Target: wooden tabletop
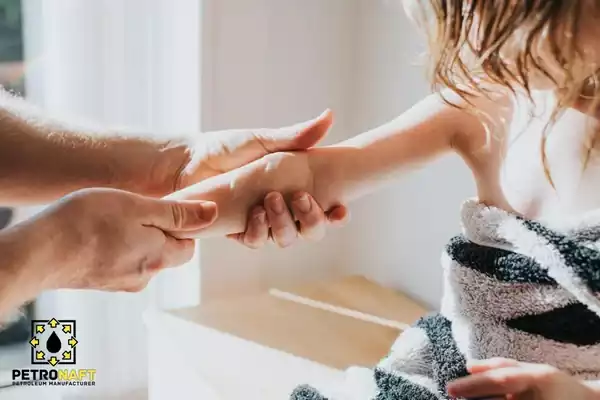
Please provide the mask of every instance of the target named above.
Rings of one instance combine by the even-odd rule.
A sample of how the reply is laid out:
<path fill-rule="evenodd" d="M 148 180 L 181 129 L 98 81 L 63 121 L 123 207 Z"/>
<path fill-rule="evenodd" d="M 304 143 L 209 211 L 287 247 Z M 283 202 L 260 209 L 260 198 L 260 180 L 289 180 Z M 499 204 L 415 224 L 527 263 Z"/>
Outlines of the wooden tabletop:
<path fill-rule="evenodd" d="M 338 314 L 334 312 L 316 308 L 268 294 L 228 300 L 171 312 L 176 316 L 193 323 L 314 361 L 335 368 L 344 369 L 354 365 L 373 366 L 386 355 L 399 333 L 399 329 Z M 353 276 L 332 282 L 320 283 L 293 288 L 279 288 L 281 292 L 390 320 L 397 321 L 409 325 L 427 312 L 426 308 L 404 295 L 382 287 L 362 277 Z"/>

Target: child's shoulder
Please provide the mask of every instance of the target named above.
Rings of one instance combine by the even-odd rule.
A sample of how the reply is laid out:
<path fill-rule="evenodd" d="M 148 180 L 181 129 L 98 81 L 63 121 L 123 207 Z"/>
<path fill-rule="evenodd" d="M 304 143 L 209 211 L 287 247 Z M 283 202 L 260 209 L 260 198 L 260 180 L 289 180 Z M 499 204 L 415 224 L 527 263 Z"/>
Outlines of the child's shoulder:
<path fill-rule="evenodd" d="M 490 88 L 487 96 L 472 96 L 467 99 L 461 98 L 457 93 L 443 92 L 444 97 L 454 102 L 466 114 L 462 128 L 456 141 L 463 144 L 462 150 L 478 150 L 486 144 L 490 144 L 490 140 L 504 143 L 506 138 L 510 137 L 517 132 L 521 133 L 531 127 L 532 120 L 544 126 L 550 122 L 552 113 L 556 106 L 556 98 L 549 92 L 545 91 L 533 92 L 529 95 L 517 92 L 516 93 L 508 92 L 502 88 Z"/>
<path fill-rule="evenodd" d="M 442 95 L 452 103 L 457 106 L 457 112 L 462 113 L 461 123 L 461 127 L 457 132 L 454 141 L 455 150 L 464 155 L 477 153 L 483 148 L 490 144 L 490 139 L 499 140 L 503 138 L 508 132 L 515 116 L 515 111 L 518 107 L 513 97 L 500 91 L 492 92 L 487 96 L 476 96 L 462 97 L 453 92 L 443 92 Z"/>

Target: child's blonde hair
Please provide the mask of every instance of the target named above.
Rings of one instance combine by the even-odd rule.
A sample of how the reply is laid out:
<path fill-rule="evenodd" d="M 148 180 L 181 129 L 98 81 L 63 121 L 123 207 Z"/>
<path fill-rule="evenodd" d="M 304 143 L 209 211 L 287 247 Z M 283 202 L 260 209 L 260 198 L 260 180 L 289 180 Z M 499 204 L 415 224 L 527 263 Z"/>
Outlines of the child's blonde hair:
<path fill-rule="evenodd" d="M 501 86 L 514 94 L 522 90 L 532 101 L 531 77 L 536 75 L 550 82 L 557 92 L 557 103 L 551 119 L 551 124 L 565 108 L 577 103 L 584 97 L 593 99 L 591 107 L 596 111 L 600 97 L 600 83 L 595 73 L 585 75 L 580 72 L 591 68 L 584 61 L 584 51 L 580 46 L 580 23 L 584 12 L 596 12 L 599 2 L 595 0 L 404 0 L 410 15 L 427 32 L 429 52 L 429 74 L 434 90 L 438 91 L 443 87 L 450 88 L 470 104 L 472 96 L 482 95 L 488 97 Z M 549 178 L 545 156 L 545 138 L 542 144 L 542 159 Z M 509 46 L 510 54 L 504 54 Z M 543 46 L 543 58 L 539 55 Z"/>

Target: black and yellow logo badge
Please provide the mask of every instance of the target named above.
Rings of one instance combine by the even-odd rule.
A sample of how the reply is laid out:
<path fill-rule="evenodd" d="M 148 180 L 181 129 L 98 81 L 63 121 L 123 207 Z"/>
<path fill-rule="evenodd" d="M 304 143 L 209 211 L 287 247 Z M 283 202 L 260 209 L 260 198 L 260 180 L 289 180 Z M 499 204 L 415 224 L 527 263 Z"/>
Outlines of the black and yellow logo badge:
<path fill-rule="evenodd" d="M 78 343 L 76 336 L 76 325 L 75 320 L 58 320 L 54 318 L 47 321 L 43 320 L 32 320 L 32 338 L 29 342 L 31 346 L 31 364 L 49 364 L 54 367 L 58 364 L 76 364 L 76 347 Z"/>
<path fill-rule="evenodd" d="M 95 386 L 96 369 L 77 369 L 56 367 L 60 365 L 76 365 L 76 356 L 78 341 L 76 337 L 76 320 L 59 320 L 53 318 L 49 320 L 31 320 L 32 333 L 30 342 L 31 348 L 31 364 L 50 364 L 53 368 L 42 367 L 27 369 L 12 369 L 12 385 L 19 386 Z"/>

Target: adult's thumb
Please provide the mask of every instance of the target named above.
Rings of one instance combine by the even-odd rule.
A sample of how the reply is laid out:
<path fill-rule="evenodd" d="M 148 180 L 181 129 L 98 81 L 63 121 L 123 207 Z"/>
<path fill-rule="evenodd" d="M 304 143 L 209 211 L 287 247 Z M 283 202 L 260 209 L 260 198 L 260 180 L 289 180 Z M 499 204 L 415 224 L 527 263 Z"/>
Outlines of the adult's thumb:
<path fill-rule="evenodd" d="M 147 224 L 154 226 L 162 230 L 171 232 L 184 231 L 188 231 L 202 229 L 211 225 L 217 217 L 217 207 L 214 202 L 204 201 L 184 201 L 157 199 L 151 199 L 146 216 Z"/>
<path fill-rule="evenodd" d="M 305 150 L 318 144 L 326 135 L 333 123 L 333 113 L 329 110 L 327 110 L 318 117 L 309 121 L 278 129 L 268 129 L 262 132 L 262 142 L 264 147 L 272 152 L 281 151 Z"/>

